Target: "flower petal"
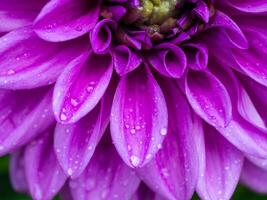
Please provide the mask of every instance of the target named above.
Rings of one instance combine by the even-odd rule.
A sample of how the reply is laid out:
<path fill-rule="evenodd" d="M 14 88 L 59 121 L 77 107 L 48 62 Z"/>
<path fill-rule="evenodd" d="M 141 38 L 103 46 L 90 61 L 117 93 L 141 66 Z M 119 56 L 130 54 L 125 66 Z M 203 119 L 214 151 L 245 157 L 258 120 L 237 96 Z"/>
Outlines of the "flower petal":
<path fill-rule="evenodd" d="M 220 135 L 214 128 L 207 124 L 206 123 L 204 127 L 205 137 L 205 151 L 206 151 L 204 163 L 200 162 L 200 165 L 204 165 L 205 167 L 201 166 L 200 169 L 202 169 L 201 174 L 198 181 L 197 190 L 198 195 L 203 199 L 215 200 L 220 199 L 230 199 L 238 183 L 239 178 L 242 168 L 244 155 L 231 144 Z"/>
<path fill-rule="evenodd" d="M 218 36 L 220 35 L 218 34 L 223 34 L 226 38 L 222 40 L 225 42 L 225 39 L 229 40 L 229 41 L 233 46 L 238 48 L 245 49 L 248 47 L 248 42 L 245 36 L 242 31 L 234 21 L 228 16 L 222 12 L 217 10 L 213 17 L 212 17 L 210 22 L 209 24 L 209 28 L 218 28 L 222 29 L 223 32 L 217 32 Z M 221 41 L 217 38 L 219 37 L 215 37 L 214 39 L 219 42 L 221 43 Z M 209 34 L 208 33 L 208 37 L 211 38 Z"/>
<path fill-rule="evenodd" d="M 101 199 L 105 200 L 122 199 L 129 199 L 134 193 L 137 189 L 140 182 L 134 171 L 125 164 L 117 154 L 115 150 L 111 145 L 107 144 L 101 144 L 103 145 L 98 147 L 92 159 L 83 174 L 76 179 L 70 180 L 70 187 L 72 195 L 75 200 Z"/>
<path fill-rule="evenodd" d="M 53 109 L 57 120 L 61 123 L 72 123 L 77 121 L 84 116 L 94 108 L 101 98 L 106 90 L 109 84 L 112 74 L 113 66 L 111 57 L 109 54 L 103 55 L 97 55 L 90 51 L 89 55 L 86 53 L 80 56 L 74 60 L 70 64 L 63 72 L 58 79 L 55 86 L 53 98 Z"/>
<path fill-rule="evenodd" d="M 243 102 L 248 103 L 239 95 L 243 95 L 242 88 L 238 82 L 235 75 L 229 68 L 223 68 L 218 64 L 214 63 L 210 69 L 214 75 L 216 75 L 224 85 L 231 96 L 232 103 L 233 107 L 233 115 L 231 120 L 227 127 L 223 128 L 218 128 L 219 132 L 228 140 L 239 149 L 249 155 L 262 158 L 266 158 L 267 154 L 267 131 L 259 126 L 255 126 L 254 124 L 260 125 L 255 120 L 251 120 L 251 117 L 247 117 L 251 111 L 252 107 L 250 104 L 246 109 Z M 241 112 L 240 112 L 242 108 L 244 110 Z M 239 114 L 243 112 L 243 115 Z M 239 110 L 238 112 L 237 107 Z"/>
<path fill-rule="evenodd" d="M 54 146 L 57 158 L 59 162 L 65 173 L 73 178 L 78 177 L 83 171 L 86 167 L 94 152 L 96 147 L 104 132 L 108 124 L 110 115 L 111 103 L 111 97 L 105 98 L 88 114 L 83 118 L 74 124 L 66 125 L 62 125 L 58 123 L 55 131 Z"/>
<path fill-rule="evenodd" d="M 141 63 L 142 62 L 142 58 L 141 57 L 137 52 L 125 45 L 120 45 L 118 46 L 117 46 L 113 49 L 112 54 L 114 61 L 114 67 L 117 73 L 121 76 L 125 75 L 130 72 L 137 68 Z"/>
<path fill-rule="evenodd" d="M 24 164 L 24 150 L 19 150 L 11 155 L 10 159 L 9 170 L 12 187 L 18 192 L 27 192 L 28 190 L 28 185 L 26 180 Z"/>
<path fill-rule="evenodd" d="M 83 40 L 76 40 L 75 42 L 63 43 L 52 43 L 44 41 L 36 36 L 36 34 L 32 31 L 31 27 L 26 27 L 11 32 L 1 37 L 0 40 L 0 87 L 10 89 L 29 89 L 46 85 L 51 84 L 56 81 L 57 78 L 67 64 L 83 51 L 84 47 Z"/>
<path fill-rule="evenodd" d="M 118 86 L 113 103 L 111 117 L 111 133 L 114 144 L 125 163 L 132 167 L 141 167 L 149 161 L 158 150 L 157 145 L 161 144 L 167 132 L 167 126 L 168 120 L 166 104 L 161 90 L 150 72 L 146 66 L 141 65 L 138 69 L 122 77 Z"/>
<path fill-rule="evenodd" d="M 0 4 L 0 33 L 3 32 L 8 32 L 14 30 L 18 28 L 32 24 L 33 21 L 35 17 L 36 17 L 46 1 L 47 0 L 24 0 L 23 2 L 19 0 L 10 0 L 8 1 L 1 1 Z"/>
<path fill-rule="evenodd" d="M 183 74 L 186 68 L 187 63 L 186 56 L 182 49 L 179 47 L 170 43 L 165 43 L 157 46 L 156 46 L 154 51 L 149 52 L 147 56 L 148 58 L 149 63 L 157 70 L 162 74 L 168 77 L 176 78 L 180 78 Z"/>
<path fill-rule="evenodd" d="M 60 166 L 57 161 L 56 157 L 54 153 L 53 144 L 53 132 L 54 128 L 50 127 L 47 131 L 43 133 L 42 137 L 38 138 L 26 147 L 25 154 L 26 155 L 24 159 L 25 164 L 25 168 L 27 180 L 29 187 L 30 192 L 33 198 L 37 200 L 52 199 L 61 188 L 64 184 L 67 178 L 64 174 Z"/>
<path fill-rule="evenodd" d="M 241 177 L 241 182 L 250 188 L 259 193 L 267 193 L 267 187 L 266 189 L 267 181 L 267 170 L 258 167 L 247 160 L 244 163 L 244 165 Z"/>
<path fill-rule="evenodd" d="M 194 70 L 203 70 L 207 68 L 208 62 L 208 50 L 205 44 L 196 42 L 194 43 L 187 43 L 183 45 L 184 49 L 183 47 L 185 53 L 187 57 L 187 66 Z"/>
<path fill-rule="evenodd" d="M 185 89 L 186 95 L 191 105 L 194 109 L 196 113 L 200 115 L 204 120 L 214 126 L 219 127 L 223 127 L 227 126 L 232 116 L 232 111 L 231 100 L 229 96 L 227 91 L 224 86 L 217 78 L 207 71 L 194 71 L 190 70 L 186 77 Z"/>
<path fill-rule="evenodd" d="M 38 16 L 35 22 L 34 27 L 35 32 L 42 38 L 46 40 L 56 42 L 60 41 L 64 41 L 76 38 L 86 33 L 91 29 L 92 29 L 97 22 L 99 16 L 101 0 L 93 0 L 89 1 L 85 0 L 51 0 L 44 7 Z"/>
<path fill-rule="evenodd" d="M 252 0 L 227 0 L 228 3 L 235 8 L 240 10 L 244 12 L 255 13 L 262 12 L 266 12 L 267 10 L 267 2 L 264 0 L 256 0 L 258 1 Z"/>
<path fill-rule="evenodd" d="M 0 155 L 3 155 L 27 143 L 35 137 L 41 133 L 55 121 L 52 110 L 51 101 L 51 91 L 46 88 L 36 90 L 22 91 L 0 91 L 0 112 L 1 116 L 0 125 Z"/>
<path fill-rule="evenodd" d="M 242 50 L 238 49 L 238 50 L 233 49 L 233 55 L 240 68 L 250 77 L 261 84 L 267 86 L 267 73 L 266 64 L 265 60 L 267 55 L 267 38 L 266 33 L 262 33 L 257 30 L 246 30 L 245 33 L 250 45 L 248 50 Z"/>
<path fill-rule="evenodd" d="M 202 129 L 200 122 L 197 116 L 194 116 L 186 100 L 175 84 L 175 83 L 167 80 L 163 80 L 161 85 L 165 92 L 165 95 L 168 107 L 169 115 L 168 134 L 162 145 L 158 146 L 160 149 L 151 161 L 143 167 L 137 170 L 138 174 L 140 174 L 143 181 L 152 189 L 156 192 L 159 193 L 167 199 L 174 200 L 189 200 L 193 195 L 199 174 L 198 167 L 198 162 L 199 160 L 195 137 L 201 137 Z"/>
<path fill-rule="evenodd" d="M 117 27 L 117 26 L 116 22 L 110 19 L 104 19 L 98 22 L 90 33 L 90 38 L 92 49 L 96 54 L 103 54 L 107 53 L 111 45 L 112 41 L 112 30 L 115 31 L 115 30 Z"/>

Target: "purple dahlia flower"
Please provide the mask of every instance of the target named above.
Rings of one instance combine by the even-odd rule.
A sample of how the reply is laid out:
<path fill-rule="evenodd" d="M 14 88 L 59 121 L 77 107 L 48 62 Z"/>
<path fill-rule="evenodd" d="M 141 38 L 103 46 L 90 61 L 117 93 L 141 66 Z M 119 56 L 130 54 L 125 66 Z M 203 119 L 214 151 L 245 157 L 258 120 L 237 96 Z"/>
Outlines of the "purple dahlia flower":
<path fill-rule="evenodd" d="M 11 153 L 10 174 L 14 188 L 18 191 L 29 193 L 34 200 L 50 200 L 60 191 L 62 199 L 85 200 L 115 199 L 122 200 L 189 200 L 195 191 L 203 200 L 226 200 L 230 198 L 239 180 L 258 192 L 267 192 L 267 87 L 267 25 L 267 0 L 49 0 L 1 0 L 0 5 L 0 133 L 0 155 Z"/>

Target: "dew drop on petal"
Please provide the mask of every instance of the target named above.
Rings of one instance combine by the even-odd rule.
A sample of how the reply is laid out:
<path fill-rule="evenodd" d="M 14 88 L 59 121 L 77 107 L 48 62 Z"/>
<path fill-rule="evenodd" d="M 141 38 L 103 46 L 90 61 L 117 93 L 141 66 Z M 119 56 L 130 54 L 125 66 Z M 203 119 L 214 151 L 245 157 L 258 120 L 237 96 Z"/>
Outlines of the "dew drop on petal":
<path fill-rule="evenodd" d="M 162 128 L 160 131 L 160 133 L 163 137 L 164 136 L 167 134 L 167 129 L 166 128 Z"/>
<path fill-rule="evenodd" d="M 70 167 L 67 172 L 69 176 L 70 175 L 71 176 L 73 172 L 73 171 Z"/>
<path fill-rule="evenodd" d="M 60 118 L 61 121 L 65 121 L 67 118 L 67 116 L 63 113 L 61 113 Z"/>
<path fill-rule="evenodd" d="M 140 158 L 138 156 L 132 155 L 130 158 L 130 160 L 133 166 L 138 166 L 140 162 Z"/>

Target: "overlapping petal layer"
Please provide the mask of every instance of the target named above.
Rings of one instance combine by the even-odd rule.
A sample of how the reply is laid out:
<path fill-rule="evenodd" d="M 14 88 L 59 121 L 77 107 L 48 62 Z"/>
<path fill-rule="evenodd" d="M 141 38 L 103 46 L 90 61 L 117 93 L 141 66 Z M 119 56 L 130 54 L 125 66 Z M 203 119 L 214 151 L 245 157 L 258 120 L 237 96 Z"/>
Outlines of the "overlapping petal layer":
<path fill-rule="evenodd" d="M 186 0 L 180 1 L 88 0 L 10 0 L 9 2 L 0 1 L 0 156 L 12 152 L 10 168 L 11 181 L 16 191 L 29 192 L 34 200 L 51 200 L 61 189 L 62 199 L 69 200 L 73 199 L 164 200 L 188 200 L 196 190 L 200 198 L 207 200 L 230 199 L 241 175 L 244 184 L 259 192 L 267 193 L 263 186 L 266 181 L 267 145 L 266 112 L 267 84 L 266 57 L 267 53 L 266 0 Z"/>

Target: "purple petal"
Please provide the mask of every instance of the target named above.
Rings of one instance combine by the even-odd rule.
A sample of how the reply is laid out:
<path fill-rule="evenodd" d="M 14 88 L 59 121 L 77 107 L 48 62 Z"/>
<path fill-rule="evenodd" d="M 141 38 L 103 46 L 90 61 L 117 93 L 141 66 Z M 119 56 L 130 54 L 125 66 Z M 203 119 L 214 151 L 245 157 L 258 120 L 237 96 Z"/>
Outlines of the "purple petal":
<path fill-rule="evenodd" d="M 129 47 L 125 45 L 121 45 L 119 46 L 118 46 L 113 49 L 112 54 L 114 61 L 114 67 L 117 73 L 121 76 L 125 75 L 135 69 L 141 64 L 142 60 L 141 56 L 135 51 L 129 48 Z"/>
<path fill-rule="evenodd" d="M 201 137 L 202 129 L 199 119 L 191 112 L 189 105 L 177 87 L 174 82 L 164 80 L 161 85 L 165 92 L 165 95 L 168 107 L 169 115 L 168 134 L 162 145 L 159 145 L 160 150 L 149 163 L 136 171 L 141 175 L 141 179 L 152 189 L 156 192 L 161 194 L 164 197 L 168 199 L 187 200 L 191 198 L 194 192 L 198 176 L 198 161 L 199 161 L 196 143 L 198 137 Z"/>
<path fill-rule="evenodd" d="M 112 31 L 116 31 L 114 30 L 118 27 L 117 26 L 116 22 L 110 19 L 103 19 L 102 21 L 98 22 L 91 32 L 90 33 L 90 38 L 92 49 L 96 54 L 103 54 L 107 53 L 111 44 L 112 40 Z"/>
<path fill-rule="evenodd" d="M 258 1 L 252 0 L 227 0 L 229 4 L 230 5 L 237 9 L 238 9 L 244 12 L 248 12 L 253 13 L 263 12 L 267 11 L 267 4 L 266 0 L 256 0 Z"/>
<path fill-rule="evenodd" d="M 168 120 L 166 104 L 161 90 L 151 73 L 146 66 L 142 65 L 136 70 L 121 78 L 121 79 L 116 92 L 113 103 L 111 117 L 111 133 L 114 144 L 125 163 L 132 167 L 141 167 L 149 161 L 158 150 L 157 145 L 161 144 L 167 132 L 167 124 Z"/>
<path fill-rule="evenodd" d="M 24 91 L 5 91 L 1 90 L 0 95 L 0 112 L 1 116 L 0 125 L 0 155 L 3 155 L 27 143 L 46 129 L 55 121 L 52 110 L 51 99 L 51 90 L 43 89 Z"/>
<path fill-rule="evenodd" d="M 33 198 L 37 200 L 52 199 L 57 193 L 65 183 L 67 177 L 64 174 L 60 166 L 57 161 L 54 151 L 53 146 L 53 129 L 52 127 L 43 133 L 42 137 L 37 139 L 27 146 L 25 153 L 26 156 L 24 158 L 26 175 L 29 188 L 31 194 Z"/>
<path fill-rule="evenodd" d="M 246 103 L 240 95 L 243 95 L 240 84 L 238 85 L 235 74 L 228 68 L 223 68 L 219 65 L 214 63 L 213 68 L 209 69 L 220 79 L 227 89 L 227 90 L 231 96 L 232 103 L 233 107 L 233 118 L 230 122 L 227 127 L 223 128 L 217 128 L 222 135 L 239 149 L 249 155 L 257 157 L 266 158 L 267 152 L 267 131 L 257 126 L 253 125 L 253 123 L 260 124 L 254 120 L 251 120 L 251 117 L 247 119 L 246 115 L 248 116 L 250 112 L 251 106 L 245 108 L 243 101 Z M 239 113 L 242 106 L 243 112 L 242 117 Z M 239 111 L 236 109 L 238 107 Z"/>
<path fill-rule="evenodd" d="M 24 164 L 24 150 L 19 150 L 11 155 L 10 159 L 9 170 L 12 187 L 18 192 L 27 192 L 28 190 L 28 185 L 26 180 Z"/>
<path fill-rule="evenodd" d="M 71 39 L 76 38 L 86 33 L 91 29 L 92 29 L 97 22 L 100 10 L 100 0 L 93 0 L 89 1 L 85 0 L 51 0 L 44 7 L 38 16 L 35 22 L 34 27 L 35 32 L 42 38 L 49 41 L 54 41 L 54 42 L 70 40 Z"/>
<path fill-rule="evenodd" d="M 182 49 L 179 47 L 175 45 L 168 43 L 164 43 L 166 44 L 161 44 L 157 46 L 156 46 L 154 51 L 148 53 L 148 59 L 150 64 L 157 70 L 162 74 L 166 76 L 176 78 L 180 78 L 183 74 L 186 68 L 187 60 L 186 61 L 186 56 Z"/>
<path fill-rule="evenodd" d="M 250 45 L 248 50 L 233 50 L 233 55 L 240 68 L 249 76 L 256 81 L 266 86 L 267 86 L 267 70 L 265 66 L 266 66 L 267 46 L 267 38 L 266 33 L 262 32 L 261 32 L 256 29 L 257 30 L 246 30 L 245 34 L 248 39 Z"/>
<path fill-rule="evenodd" d="M 267 182 L 267 170 L 265 169 L 260 168 L 256 166 L 250 162 L 246 160 L 244 163 L 244 165 L 241 177 L 241 182 L 250 188 L 259 193 L 267 193 L 267 186 L 266 188 Z"/>
<path fill-rule="evenodd" d="M 35 17 L 36 17 L 46 1 L 47 0 L 24 0 L 23 2 L 20 0 L 11 0 L 7 1 L 1 1 L 0 4 L 0 32 L 8 32 L 14 30 L 18 28 L 32 24 L 33 21 Z"/>
<path fill-rule="evenodd" d="M 66 125 L 57 124 L 55 132 L 55 138 L 54 146 L 57 158 L 65 173 L 73 178 L 77 178 L 83 171 L 86 167 L 94 152 L 96 147 L 104 132 L 106 128 L 109 121 L 111 104 L 111 97 L 105 98 L 88 114 L 83 118 L 74 124 Z"/>
<path fill-rule="evenodd" d="M 201 43 L 196 43 L 188 43 L 184 44 L 183 48 L 187 58 L 187 66 L 194 70 L 203 70 L 207 68 L 208 62 L 208 50 L 205 44 Z"/>
<path fill-rule="evenodd" d="M 73 196 L 74 200 L 103 199 L 103 200 L 124 199 L 129 199 L 134 193 L 137 189 L 140 182 L 134 171 L 126 165 L 124 163 L 111 146 L 104 144 L 105 145 L 99 146 L 86 169 L 83 174 L 76 179 L 70 180 L 70 184 L 71 192 Z"/>
<path fill-rule="evenodd" d="M 218 127 L 223 127 L 227 126 L 232 116 L 232 109 L 231 100 L 229 96 L 227 91 L 224 86 L 217 78 L 207 71 L 192 71 L 192 70 L 188 72 L 186 79 L 185 88 L 186 95 L 191 105 L 194 109 L 196 113 L 200 115 L 203 119 L 212 125 Z"/>
<path fill-rule="evenodd" d="M 205 123 L 204 129 L 205 135 L 205 162 L 200 162 L 200 167 L 201 173 L 198 181 L 197 190 L 198 195 L 203 199 L 230 199 L 238 183 L 239 177 L 242 169 L 243 161 L 243 154 L 238 150 L 231 144 L 226 140 L 212 127 Z"/>
<path fill-rule="evenodd" d="M 211 19 L 209 26 L 211 28 L 217 27 L 218 28 L 222 28 L 223 32 L 220 33 L 225 33 L 226 39 L 227 39 L 236 47 L 238 48 L 245 49 L 248 47 L 248 42 L 245 36 L 242 31 L 238 26 L 232 19 L 222 12 L 217 10 L 215 14 Z M 216 41 L 221 42 L 218 38 L 219 37 L 215 37 Z M 208 35 L 209 37 L 211 36 L 209 35 Z M 225 39 L 223 40 L 224 42 L 225 40 Z"/>
<path fill-rule="evenodd" d="M 103 55 L 97 55 L 90 51 L 89 56 L 85 53 L 74 60 L 66 68 L 60 76 L 57 81 L 55 86 L 53 98 L 53 107 L 56 118 L 59 122 L 64 123 L 72 123 L 77 121 L 84 116 L 94 108 L 99 101 L 103 95 L 109 84 L 112 74 L 113 67 L 112 62 L 111 56 L 109 54 Z"/>
<path fill-rule="evenodd" d="M 84 44 L 80 40 L 73 43 L 52 43 L 44 41 L 37 37 L 35 33 L 32 32 L 31 27 L 26 27 L 21 29 L 16 30 L 5 35 L 0 38 L 0 87 L 10 89 L 29 89 L 46 85 L 51 84 L 55 81 L 66 65 L 78 55 L 80 54 L 84 47 Z"/>

